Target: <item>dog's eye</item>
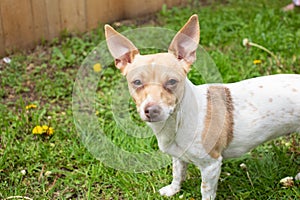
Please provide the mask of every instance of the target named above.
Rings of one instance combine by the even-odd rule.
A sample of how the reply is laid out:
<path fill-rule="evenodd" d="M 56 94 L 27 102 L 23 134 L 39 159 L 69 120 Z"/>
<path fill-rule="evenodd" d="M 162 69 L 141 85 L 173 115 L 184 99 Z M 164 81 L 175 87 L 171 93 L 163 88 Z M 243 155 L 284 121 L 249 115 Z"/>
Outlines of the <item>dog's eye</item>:
<path fill-rule="evenodd" d="M 137 87 L 142 86 L 142 81 L 138 79 L 136 80 L 135 80 L 131 83 L 133 83 L 133 85 Z"/>
<path fill-rule="evenodd" d="M 178 81 L 175 79 L 171 79 L 167 81 L 166 84 L 167 86 L 171 86 L 175 85 Z"/>

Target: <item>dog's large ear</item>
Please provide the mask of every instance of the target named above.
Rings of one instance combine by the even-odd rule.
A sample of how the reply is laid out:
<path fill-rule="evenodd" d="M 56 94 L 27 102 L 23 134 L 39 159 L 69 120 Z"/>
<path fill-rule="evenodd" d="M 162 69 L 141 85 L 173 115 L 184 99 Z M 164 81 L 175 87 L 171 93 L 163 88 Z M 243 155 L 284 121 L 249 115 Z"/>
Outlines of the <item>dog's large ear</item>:
<path fill-rule="evenodd" d="M 140 54 L 138 50 L 131 41 L 124 36 L 119 33 L 110 26 L 109 25 L 105 25 L 105 32 L 106 40 L 108 47 L 109 50 L 111 54 L 114 58 L 116 67 L 120 70 L 123 75 L 126 75 L 126 68 L 127 64 L 132 62 L 136 54 Z"/>
<path fill-rule="evenodd" d="M 200 33 L 200 29 L 198 20 L 198 16 L 195 14 L 190 17 L 190 18 L 187 22 L 175 36 L 172 41 L 169 47 L 169 52 L 174 54 L 179 60 L 184 59 L 189 65 L 193 63 L 196 59 L 196 51 L 199 43 Z"/>

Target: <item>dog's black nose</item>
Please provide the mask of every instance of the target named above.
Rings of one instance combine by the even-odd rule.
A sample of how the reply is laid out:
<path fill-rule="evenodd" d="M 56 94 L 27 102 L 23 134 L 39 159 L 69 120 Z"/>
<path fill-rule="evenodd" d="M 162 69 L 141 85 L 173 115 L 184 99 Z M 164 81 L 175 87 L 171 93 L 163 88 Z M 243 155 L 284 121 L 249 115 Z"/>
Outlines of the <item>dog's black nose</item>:
<path fill-rule="evenodd" d="M 150 121 L 156 121 L 156 119 L 160 116 L 161 112 L 161 110 L 162 110 L 160 106 L 156 105 L 148 105 L 150 106 L 146 106 L 144 112 L 146 116 L 149 120 Z"/>

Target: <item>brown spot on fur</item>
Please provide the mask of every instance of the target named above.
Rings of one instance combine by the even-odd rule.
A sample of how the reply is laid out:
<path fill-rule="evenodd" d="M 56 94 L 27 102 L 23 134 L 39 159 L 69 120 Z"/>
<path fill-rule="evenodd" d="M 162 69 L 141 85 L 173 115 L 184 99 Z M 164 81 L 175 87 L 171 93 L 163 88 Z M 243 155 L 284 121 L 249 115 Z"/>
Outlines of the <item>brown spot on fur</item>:
<path fill-rule="evenodd" d="M 259 88 L 263 88 L 262 84 L 261 86 L 260 84 Z"/>
<path fill-rule="evenodd" d="M 273 99 L 271 98 L 269 98 L 269 102 L 273 102 Z"/>
<path fill-rule="evenodd" d="M 294 88 L 291 90 L 294 92 L 298 92 L 298 90 Z"/>
<path fill-rule="evenodd" d="M 256 106 L 255 108 L 255 104 L 254 106 L 251 102 L 248 102 L 248 104 L 253 110 L 253 112 L 256 112 L 258 110 Z"/>
<path fill-rule="evenodd" d="M 234 109 L 231 94 L 229 89 L 225 87 L 221 86 L 212 86 L 208 88 L 207 95 L 207 110 L 204 129 L 202 133 L 202 139 L 203 145 L 207 153 L 213 158 L 217 158 L 221 155 L 223 150 L 229 145 L 233 138 L 233 128 L 234 124 L 233 117 L 233 111 Z"/>

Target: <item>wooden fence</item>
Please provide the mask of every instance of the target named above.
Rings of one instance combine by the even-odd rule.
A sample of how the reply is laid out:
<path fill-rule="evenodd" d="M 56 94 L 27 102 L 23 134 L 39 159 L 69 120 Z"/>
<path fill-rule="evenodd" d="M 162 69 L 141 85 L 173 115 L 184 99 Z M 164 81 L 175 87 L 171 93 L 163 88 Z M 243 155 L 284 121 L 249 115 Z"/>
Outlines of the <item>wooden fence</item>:
<path fill-rule="evenodd" d="M 0 56 L 4 56 L 7 50 L 16 50 L 34 47 L 41 39 L 50 40 L 55 37 L 59 36 L 62 30 L 85 32 L 97 27 L 101 23 L 105 23 L 123 19 L 132 18 L 142 15 L 160 10 L 165 3 L 168 7 L 182 5 L 188 2 L 188 0 L 0 0 Z"/>

